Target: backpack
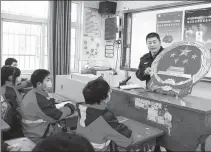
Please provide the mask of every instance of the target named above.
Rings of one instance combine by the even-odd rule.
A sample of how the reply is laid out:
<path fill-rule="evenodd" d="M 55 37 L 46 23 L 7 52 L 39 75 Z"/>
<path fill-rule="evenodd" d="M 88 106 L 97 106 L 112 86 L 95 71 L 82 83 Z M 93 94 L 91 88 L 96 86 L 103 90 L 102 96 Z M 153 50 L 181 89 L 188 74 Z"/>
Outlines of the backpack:
<path fill-rule="evenodd" d="M 12 108 L 9 102 L 9 101 L 4 99 L 4 100 L 1 101 L 1 118 L 12 128 L 9 131 L 3 132 L 3 139 L 6 140 L 13 138 L 23 137 L 22 126 L 21 122 L 21 118 L 20 114 L 18 110 L 14 108 Z"/>

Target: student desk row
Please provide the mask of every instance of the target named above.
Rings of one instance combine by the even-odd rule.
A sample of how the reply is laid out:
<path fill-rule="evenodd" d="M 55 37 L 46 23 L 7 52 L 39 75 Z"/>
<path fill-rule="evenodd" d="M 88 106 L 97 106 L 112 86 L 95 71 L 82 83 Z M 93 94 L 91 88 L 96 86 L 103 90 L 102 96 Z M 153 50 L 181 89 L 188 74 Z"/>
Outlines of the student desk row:
<path fill-rule="evenodd" d="M 211 100 L 192 96 L 188 96 L 181 99 L 175 97 L 171 97 L 150 92 L 143 89 L 126 90 L 122 90 L 117 88 L 112 88 L 111 102 L 109 102 L 109 108 L 117 115 L 126 117 L 160 129 L 164 130 L 165 134 L 164 136 L 160 137 L 157 141 L 159 145 L 173 151 L 195 151 L 200 143 L 204 143 L 209 135 L 211 134 Z"/>
<path fill-rule="evenodd" d="M 143 151 L 152 150 L 154 145 L 156 144 L 156 138 L 161 136 L 164 134 L 163 130 L 158 129 L 148 125 L 144 124 L 141 123 L 121 116 L 119 116 L 118 119 L 119 122 L 124 124 L 128 126 L 132 131 L 133 133 L 134 143 L 130 146 L 130 150 L 137 151 Z M 68 116 L 66 120 L 67 121 L 66 125 L 68 126 L 66 127 L 73 127 L 77 122 L 77 115 L 75 112 L 72 116 Z M 68 99 L 57 94 L 52 94 L 49 96 L 56 98 L 57 100 L 64 101 L 66 102 Z M 75 104 L 74 100 L 73 102 L 72 100 L 71 103 Z"/>

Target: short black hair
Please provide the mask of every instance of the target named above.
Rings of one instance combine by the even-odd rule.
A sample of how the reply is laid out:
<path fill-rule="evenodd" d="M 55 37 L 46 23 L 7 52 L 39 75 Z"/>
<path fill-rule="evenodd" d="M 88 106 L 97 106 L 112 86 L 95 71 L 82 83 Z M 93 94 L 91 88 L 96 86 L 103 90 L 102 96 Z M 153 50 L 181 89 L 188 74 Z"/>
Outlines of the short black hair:
<path fill-rule="evenodd" d="M 160 37 L 158 33 L 153 32 L 148 34 L 147 33 L 146 40 L 147 42 L 147 39 L 155 37 L 160 41 Z"/>
<path fill-rule="evenodd" d="M 5 65 L 10 65 L 11 66 L 13 62 L 19 62 L 14 58 L 7 58 L 5 61 Z"/>
<path fill-rule="evenodd" d="M 60 132 L 62 133 L 57 133 L 57 134 L 46 137 L 45 139 L 38 143 L 37 143 L 35 147 L 32 151 L 33 152 L 54 152 L 52 151 L 59 152 L 73 152 L 77 151 L 86 152 L 94 152 L 94 148 L 93 147 L 87 139 L 79 135 L 75 134 Z"/>
<path fill-rule="evenodd" d="M 7 80 L 8 82 L 8 79 L 11 75 L 13 78 L 13 80 L 12 80 L 15 85 L 16 78 L 20 76 L 21 74 L 21 72 L 19 68 L 10 66 L 3 66 L 1 69 L 1 86 L 3 86 L 4 85 Z"/>
<path fill-rule="evenodd" d="M 83 90 L 83 94 L 85 101 L 85 103 L 89 104 L 93 104 L 98 103 L 99 105 L 101 101 L 106 99 L 108 96 L 108 92 L 110 91 L 110 87 L 108 83 L 103 79 L 102 78 L 98 78 L 89 82 L 88 83 L 84 88 Z"/>
<path fill-rule="evenodd" d="M 34 88 L 38 87 L 37 86 L 37 84 L 38 82 L 43 83 L 44 79 L 49 75 L 50 75 L 50 72 L 48 70 L 44 69 L 38 69 L 36 70 L 35 70 L 31 76 L 31 80 L 30 80 Z"/>

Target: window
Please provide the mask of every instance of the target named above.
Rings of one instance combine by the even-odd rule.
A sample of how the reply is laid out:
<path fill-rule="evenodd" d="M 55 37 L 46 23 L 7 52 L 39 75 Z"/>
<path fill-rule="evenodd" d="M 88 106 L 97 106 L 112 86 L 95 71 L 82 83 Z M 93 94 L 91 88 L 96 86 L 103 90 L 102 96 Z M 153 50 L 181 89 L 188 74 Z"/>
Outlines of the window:
<path fill-rule="evenodd" d="M 78 2 L 74 1 L 71 6 L 71 64 L 71 71 L 74 72 L 78 72 L 79 63 L 79 59 L 80 53 L 79 54 L 82 44 L 81 46 L 82 37 L 81 32 L 82 34 L 82 22 L 83 16 L 82 12 L 83 4 L 82 2 Z"/>
<path fill-rule="evenodd" d="M 47 40 L 47 27 L 48 5 L 48 1 L 1 1 L 1 14 L 2 36 L 2 65 L 4 65 L 6 58 L 11 57 L 15 57 L 18 61 L 18 66 L 24 74 L 30 73 L 36 69 L 41 68 L 48 69 L 48 63 Z"/>

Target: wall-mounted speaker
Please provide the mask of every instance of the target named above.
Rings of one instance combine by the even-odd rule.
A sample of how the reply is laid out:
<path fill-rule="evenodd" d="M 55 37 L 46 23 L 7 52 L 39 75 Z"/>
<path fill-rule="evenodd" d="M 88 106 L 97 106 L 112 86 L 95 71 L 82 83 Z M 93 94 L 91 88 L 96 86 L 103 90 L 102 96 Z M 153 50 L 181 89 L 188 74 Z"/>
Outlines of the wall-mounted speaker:
<path fill-rule="evenodd" d="M 99 8 L 98 12 L 101 14 L 116 14 L 116 10 L 117 4 L 116 2 L 104 1 L 106 2 L 99 2 Z"/>

